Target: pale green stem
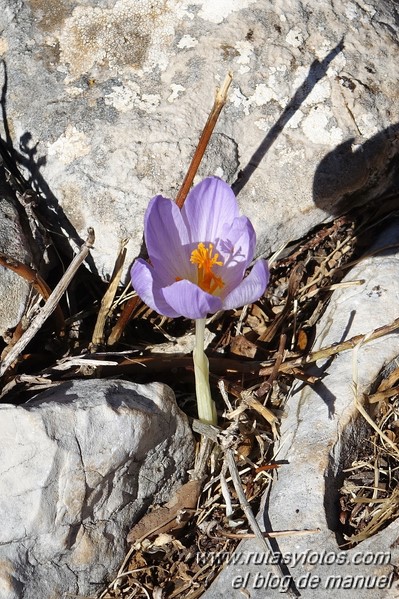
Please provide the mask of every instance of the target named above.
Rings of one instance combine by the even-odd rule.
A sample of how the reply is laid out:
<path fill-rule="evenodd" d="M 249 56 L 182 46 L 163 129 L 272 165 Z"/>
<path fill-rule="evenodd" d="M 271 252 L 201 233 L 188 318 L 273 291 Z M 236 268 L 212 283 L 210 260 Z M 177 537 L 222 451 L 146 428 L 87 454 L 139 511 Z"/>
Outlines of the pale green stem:
<path fill-rule="evenodd" d="M 195 340 L 195 346 L 193 354 L 196 394 L 199 420 L 205 423 L 216 425 L 217 421 L 216 407 L 211 395 L 209 379 L 209 362 L 207 357 L 204 352 L 204 340 L 206 319 L 195 319 L 195 329 L 196 333 Z"/>

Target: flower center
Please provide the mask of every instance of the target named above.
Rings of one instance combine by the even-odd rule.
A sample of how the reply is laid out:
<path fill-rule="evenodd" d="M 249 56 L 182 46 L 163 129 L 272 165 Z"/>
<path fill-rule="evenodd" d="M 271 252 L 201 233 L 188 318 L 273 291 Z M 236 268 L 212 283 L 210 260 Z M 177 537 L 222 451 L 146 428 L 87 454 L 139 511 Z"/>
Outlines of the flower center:
<path fill-rule="evenodd" d="M 224 283 L 221 277 L 216 276 L 212 270 L 215 265 L 222 266 L 224 261 L 219 260 L 219 256 L 216 252 L 213 256 L 213 244 L 209 243 L 208 248 L 201 241 L 196 249 L 191 252 L 190 262 L 197 265 L 198 269 L 198 278 L 197 282 L 198 286 L 206 292 L 212 294 L 224 287 Z"/>

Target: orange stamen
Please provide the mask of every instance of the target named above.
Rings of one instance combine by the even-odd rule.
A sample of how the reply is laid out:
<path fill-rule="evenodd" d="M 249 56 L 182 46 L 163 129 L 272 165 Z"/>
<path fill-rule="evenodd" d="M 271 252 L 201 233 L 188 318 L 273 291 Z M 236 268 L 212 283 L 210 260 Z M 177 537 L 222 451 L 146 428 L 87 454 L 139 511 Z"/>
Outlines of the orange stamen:
<path fill-rule="evenodd" d="M 224 283 L 221 277 L 219 277 L 212 272 L 212 268 L 217 265 L 222 266 L 223 262 L 219 260 L 219 254 L 212 255 L 213 251 L 213 244 L 210 243 L 207 249 L 203 243 L 199 243 L 197 248 L 192 251 L 190 261 L 198 266 L 198 279 L 197 283 L 200 288 L 209 293 L 213 294 L 220 288 L 224 287 Z"/>

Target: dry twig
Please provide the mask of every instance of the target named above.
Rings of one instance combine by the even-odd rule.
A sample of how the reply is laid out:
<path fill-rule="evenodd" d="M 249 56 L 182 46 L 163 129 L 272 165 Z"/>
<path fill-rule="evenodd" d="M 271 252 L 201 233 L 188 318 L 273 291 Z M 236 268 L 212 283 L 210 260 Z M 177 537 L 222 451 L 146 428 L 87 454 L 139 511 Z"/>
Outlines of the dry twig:
<path fill-rule="evenodd" d="M 30 324 L 29 327 L 0 364 L 0 376 L 2 376 L 5 372 L 13 363 L 40 329 L 44 323 L 55 310 L 62 296 L 72 280 L 78 268 L 84 261 L 88 255 L 90 250 L 93 246 L 95 237 L 94 230 L 90 228 L 88 231 L 88 237 L 85 243 L 81 247 L 79 252 L 74 258 L 65 272 L 63 276 L 49 297 L 46 303 Z"/>
<path fill-rule="evenodd" d="M 93 350 L 104 342 L 104 329 L 108 315 L 111 309 L 114 298 L 119 284 L 126 255 L 126 246 L 128 242 L 128 238 L 121 241 L 121 246 L 115 264 L 109 285 L 103 297 L 92 337 L 92 346 Z"/>

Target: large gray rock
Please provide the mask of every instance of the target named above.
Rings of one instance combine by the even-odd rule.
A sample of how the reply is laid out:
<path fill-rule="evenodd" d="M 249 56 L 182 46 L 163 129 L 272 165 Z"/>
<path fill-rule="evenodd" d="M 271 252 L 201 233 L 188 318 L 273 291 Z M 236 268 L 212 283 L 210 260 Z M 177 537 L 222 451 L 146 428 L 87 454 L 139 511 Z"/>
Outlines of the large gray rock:
<path fill-rule="evenodd" d="M 252 599 L 278 598 L 292 575 L 303 598 L 341 598 L 359 591 L 365 599 L 380 599 L 397 596 L 397 581 L 392 576 L 399 557 L 398 537 L 399 525 L 397 519 L 382 531 L 348 551 L 340 550 L 336 535 L 339 513 L 339 489 L 343 479 L 343 469 L 350 467 L 370 440 L 371 433 L 355 407 L 352 382 L 357 367 L 358 394 L 367 391 L 383 367 L 398 355 L 399 334 L 395 333 L 365 344 L 356 353 L 346 352 L 318 365 L 326 376 L 314 387 L 300 385 L 286 405 L 287 417 L 282 420 L 278 459 L 287 461 L 281 467 L 268 495 L 261 519 L 267 530 L 288 531 L 320 529 L 318 533 L 301 535 L 289 534 L 272 543 L 276 556 L 280 551 L 289 569 L 279 581 L 268 566 L 271 560 L 254 541 L 242 542 L 234 557 L 236 565 L 227 567 L 204 596 L 208 599 L 221 599 L 227 595 L 233 599 L 241 597 L 240 587 L 250 591 Z M 364 285 L 335 290 L 330 304 L 317 327 L 316 349 L 365 333 L 391 322 L 397 317 L 399 290 L 399 250 L 393 248 L 362 261 L 347 274 L 346 281 L 365 279 Z M 399 243 L 399 220 L 381 235 L 374 249 Z"/>
<path fill-rule="evenodd" d="M 194 441 L 187 419 L 177 407 L 173 392 L 163 384 L 140 385 L 120 380 L 88 380 L 69 382 L 40 394 L 34 400 L 22 406 L 0 405 L 0 518 L 2 523 L 0 533 L 0 598 L 8 599 L 47 599 L 94 595 L 117 570 L 126 554 L 125 538 L 130 526 L 154 503 L 163 503 L 186 476 L 186 472 L 192 465 Z"/>
<path fill-rule="evenodd" d="M 138 253 L 142 237 L 143 215 L 150 198 L 158 192 L 174 198 L 182 180 L 213 101 L 214 89 L 231 69 L 235 75 L 231 90 L 200 175 L 218 174 L 234 184 L 243 210 L 252 218 L 260 239 L 259 252 L 267 252 L 299 236 L 331 213 L 376 195 L 397 184 L 397 71 L 398 57 L 396 8 L 393 2 L 306 1 L 272 2 L 265 0 L 214 1 L 210 0 L 112 0 L 56 3 L 39 0 L 27 2 L 0 0 L 2 31 L 0 52 L 8 67 L 7 119 L 22 162 L 33 175 L 54 211 L 67 216 L 72 237 L 74 229 L 83 239 L 89 224 L 96 230 L 96 247 L 93 256 L 101 274 L 111 272 L 121 237 L 131 237 L 128 261 Z M 46 162 L 39 167 L 38 160 L 45 157 Z"/>

